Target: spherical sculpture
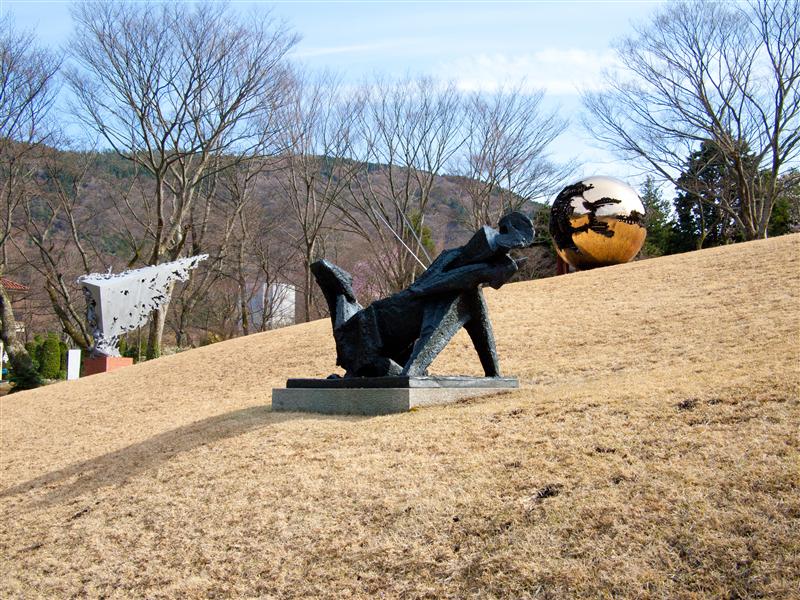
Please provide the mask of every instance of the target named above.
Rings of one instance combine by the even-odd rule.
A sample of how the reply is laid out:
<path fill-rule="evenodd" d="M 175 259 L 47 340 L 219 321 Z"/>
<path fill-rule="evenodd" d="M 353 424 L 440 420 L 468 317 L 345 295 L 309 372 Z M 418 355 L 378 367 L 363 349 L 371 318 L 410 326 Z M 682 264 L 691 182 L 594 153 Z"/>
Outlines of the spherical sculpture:
<path fill-rule="evenodd" d="M 643 221 L 645 211 L 642 201 L 634 189 L 620 180 L 603 176 L 593 176 L 566 187 L 559 194 L 551 207 L 550 230 L 557 252 L 562 259 L 579 270 L 628 262 L 637 255 L 645 240 L 646 232 Z"/>

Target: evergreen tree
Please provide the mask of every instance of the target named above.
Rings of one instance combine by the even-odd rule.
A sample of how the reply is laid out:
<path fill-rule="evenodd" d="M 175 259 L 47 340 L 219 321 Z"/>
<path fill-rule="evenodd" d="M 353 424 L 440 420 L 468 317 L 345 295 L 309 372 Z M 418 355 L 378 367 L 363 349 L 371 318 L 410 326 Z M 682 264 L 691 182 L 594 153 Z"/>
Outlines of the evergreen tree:
<path fill-rule="evenodd" d="M 669 201 L 662 197 L 661 190 L 655 185 L 655 179 L 649 175 L 640 189 L 640 194 L 645 210 L 644 224 L 647 231 L 647 236 L 643 249 L 643 255 L 649 257 L 661 256 L 670 253 L 673 221 L 671 221 Z"/>
<path fill-rule="evenodd" d="M 40 375 L 42 371 L 44 356 L 44 340 L 41 335 L 35 333 L 33 342 L 34 346 L 33 348 L 35 353 L 32 357 L 34 363 Z"/>
<path fill-rule="evenodd" d="M 432 236 L 432 231 L 430 227 L 422 224 L 422 214 L 418 211 L 413 211 L 410 216 L 409 219 L 410 224 L 414 231 L 415 238 L 418 238 L 428 255 L 435 258 L 436 252 L 436 246 Z"/>
<path fill-rule="evenodd" d="M 68 351 L 69 349 L 68 345 L 65 342 L 61 341 L 59 342 L 60 354 L 60 370 L 66 370 L 67 366 Z"/>
<path fill-rule="evenodd" d="M 419 259 L 424 261 L 426 257 L 436 258 L 436 246 L 433 240 L 431 228 L 422 222 L 422 214 L 418 211 L 412 211 L 408 218 L 409 223 L 413 240 L 410 240 L 410 246 Z M 422 273 L 423 269 L 415 264 L 414 271 L 414 279 Z"/>
<path fill-rule="evenodd" d="M 676 219 L 673 229 L 671 252 L 681 252 L 726 244 L 739 240 L 735 219 L 722 206 L 728 206 L 735 210 L 741 210 L 741 203 L 736 196 L 736 177 L 715 147 L 710 142 L 703 142 L 700 148 L 689 156 L 685 169 L 677 181 L 680 190 L 673 203 Z"/>
<path fill-rule="evenodd" d="M 781 196 L 777 199 L 770 218 L 768 230 L 768 235 L 772 237 L 800 231 L 800 180 L 795 180 L 793 184 L 788 184 Z M 799 174 L 795 171 L 791 171 L 783 177 L 787 180 L 790 178 L 794 180 Z"/>
<path fill-rule="evenodd" d="M 535 235 L 535 244 L 552 248 L 553 257 L 555 255 L 555 251 L 549 227 L 550 222 L 551 206 L 549 205 L 537 202 L 532 202 L 533 208 L 531 219 L 533 223 Z"/>
<path fill-rule="evenodd" d="M 780 197 L 775 204 L 769 222 L 768 233 L 769 237 L 773 237 L 783 235 L 790 232 L 790 204 L 787 197 Z"/>

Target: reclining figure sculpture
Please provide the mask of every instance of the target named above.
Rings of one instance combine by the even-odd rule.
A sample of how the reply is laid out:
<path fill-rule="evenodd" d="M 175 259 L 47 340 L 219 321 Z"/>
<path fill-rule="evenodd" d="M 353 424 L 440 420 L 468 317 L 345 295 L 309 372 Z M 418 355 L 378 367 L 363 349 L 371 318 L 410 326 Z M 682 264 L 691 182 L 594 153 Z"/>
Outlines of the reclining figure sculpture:
<path fill-rule="evenodd" d="M 356 300 L 352 287 L 352 276 L 327 260 L 315 261 L 311 269 L 329 307 L 337 351 L 337 364 L 346 370 L 345 377 L 425 376 L 429 366 L 461 327 L 467 329 L 487 377 L 500 377 L 498 359 L 491 325 L 481 286 L 489 285 L 497 290 L 518 271 L 521 260 L 510 257 L 510 250 L 531 246 L 534 233 L 530 219 L 522 213 L 512 211 L 501 219 L 497 231 L 485 225 L 476 232 L 465 246 L 443 251 L 422 275 L 408 288 L 363 308 Z"/>

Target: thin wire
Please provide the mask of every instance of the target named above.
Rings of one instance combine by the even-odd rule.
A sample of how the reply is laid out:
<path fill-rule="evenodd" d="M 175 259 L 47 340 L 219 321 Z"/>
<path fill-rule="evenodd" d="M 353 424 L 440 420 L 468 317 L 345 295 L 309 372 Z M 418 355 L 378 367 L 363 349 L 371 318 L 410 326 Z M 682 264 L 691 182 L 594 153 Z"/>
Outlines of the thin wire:
<path fill-rule="evenodd" d="M 432 263 L 432 260 L 426 249 L 423 244 L 419 236 L 405 215 L 404 211 L 400 210 L 399 211 L 403 220 L 417 242 L 420 248 L 425 255 L 429 265 Z M 420 230 L 422 230 L 423 218 L 424 217 L 420 216 Z"/>
<path fill-rule="evenodd" d="M 380 219 L 395 236 L 398 240 L 423 268 L 424 269 L 428 268 L 402 239 L 386 220 L 383 216 L 376 212 L 375 208 L 371 207 L 373 214 Z"/>

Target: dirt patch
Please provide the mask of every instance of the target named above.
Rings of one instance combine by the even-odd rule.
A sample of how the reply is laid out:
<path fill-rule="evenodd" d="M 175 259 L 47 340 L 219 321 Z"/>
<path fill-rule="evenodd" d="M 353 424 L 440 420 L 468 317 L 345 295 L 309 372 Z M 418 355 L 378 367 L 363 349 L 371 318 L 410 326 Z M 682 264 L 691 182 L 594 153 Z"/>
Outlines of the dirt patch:
<path fill-rule="evenodd" d="M 539 489 L 534 495 L 533 498 L 535 501 L 540 502 L 549 498 L 554 497 L 559 495 L 564 485 L 556 483 L 554 484 L 548 484 Z"/>

